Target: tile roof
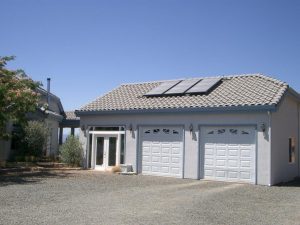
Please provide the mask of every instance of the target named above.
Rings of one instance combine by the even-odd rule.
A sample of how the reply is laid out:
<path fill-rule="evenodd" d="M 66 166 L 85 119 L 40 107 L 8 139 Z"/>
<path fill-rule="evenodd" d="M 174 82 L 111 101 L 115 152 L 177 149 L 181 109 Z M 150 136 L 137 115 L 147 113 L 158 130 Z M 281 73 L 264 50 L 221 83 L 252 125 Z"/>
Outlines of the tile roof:
<path fill-rule="evenodd" d="M 80 118 L 75 115 L 74 111 L 69 111 L 65 112 L 66 116 L 66 120 L 80 120 Z"/>
<path fill-rule="evenodd" d="M 222 82 L 208 94 L 194 95 L 172 96 L 148 97 L 142 96 L 147 92 L 161 84 L 163 81 L 132 84 L 124 84 L 91 102 L 79 109 L 78 111 L 106 111 L 129 110 L 163 109 L 190 108 L 224 107 L 231 106 L 261 106 L 276 105 L 288 88 L 287 83 L 259 74 L 248 74 L 250 75 L 227 76 L 222 76 Z"/>

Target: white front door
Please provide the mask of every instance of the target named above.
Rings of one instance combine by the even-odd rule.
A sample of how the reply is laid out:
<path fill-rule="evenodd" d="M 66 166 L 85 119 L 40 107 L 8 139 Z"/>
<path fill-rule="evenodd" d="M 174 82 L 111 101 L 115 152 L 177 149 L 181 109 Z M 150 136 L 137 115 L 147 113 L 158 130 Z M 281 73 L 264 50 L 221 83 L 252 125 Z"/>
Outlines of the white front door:
<path fill-rule="evenodd" d="M 94 168 L 100 170 L 104 170 L 110 167 L 116 166 L 118 163 L 118 154 L 117 154 L 119 146 L 118 145 L 118 135 L 95 135 L 94 138 Z"/>

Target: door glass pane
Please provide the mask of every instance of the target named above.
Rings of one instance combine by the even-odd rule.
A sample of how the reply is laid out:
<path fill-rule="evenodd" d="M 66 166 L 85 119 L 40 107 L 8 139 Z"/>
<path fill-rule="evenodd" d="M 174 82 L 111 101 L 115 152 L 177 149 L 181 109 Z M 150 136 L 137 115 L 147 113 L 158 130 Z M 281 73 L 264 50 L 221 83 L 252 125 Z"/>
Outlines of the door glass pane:
<path fill-rule="evenodd" d="M 103 161 L 104 145 L 104 137 L 97 137 L 96 150 L 96 165 L 103 165 Z"/>
<path fill-rule="evenodd" d="M 121 146 L 120 153 L 120 164 L 124 164 L 125 162 L 125 135 L 123 134 L 121 134 L 121 144 L 120 148 Z"/>
<path fill-rule="evenodd" d="M 109 137 L 109 164 L 108 162 L 109 166 L 115 166 L 116 164 L 116 152 L 117 138 L 115 137 Z"/>

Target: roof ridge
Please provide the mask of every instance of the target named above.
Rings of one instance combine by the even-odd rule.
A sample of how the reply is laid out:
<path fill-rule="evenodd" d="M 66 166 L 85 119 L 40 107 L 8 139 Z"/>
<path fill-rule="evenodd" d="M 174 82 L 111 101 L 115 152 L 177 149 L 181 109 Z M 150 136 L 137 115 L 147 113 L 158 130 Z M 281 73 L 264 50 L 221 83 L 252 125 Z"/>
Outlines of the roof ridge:
<path fill-rule="evenodd" d="M 180 80 L 191 79 L 198 79 L 217 78 L 223 78 L 227 79 L 239 77 L 247 77 L 252 76 L 261 77 L 277 83 L 287 83 L 280 80 L 265 75 L 261 73 L 250 73 L 246 74 L 235 74 L 229 75 L 231 74 L 217 75 L 209 75 L 198 77 L 199 76 L 193 77 L 185 77 L 174 79 L 159 80 L 151 81 L 140 82 L 126 83 L 121 83 L 120 86 L 137 85 L 147 84 L 158 83 L 163 82 Z"/>

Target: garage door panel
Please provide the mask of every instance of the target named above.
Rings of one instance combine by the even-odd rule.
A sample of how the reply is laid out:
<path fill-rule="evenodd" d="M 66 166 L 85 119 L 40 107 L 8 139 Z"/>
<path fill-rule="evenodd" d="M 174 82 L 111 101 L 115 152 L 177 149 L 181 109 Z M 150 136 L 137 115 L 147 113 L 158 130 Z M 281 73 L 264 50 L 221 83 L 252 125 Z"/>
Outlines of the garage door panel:
<path fill-rule="evenodd" d="M 220 170 L 216 169 L 215 172 L 215 176 L 218 178 L 225 179 L 226 177 L 226 171 L 222 170 Z"/>
<path fill-rule="evenodd" d="M 175 164 L 173 163 L 177 164 L 181 164 L 180 163 L 181 158 L 177 157 L 171 157 L 171 163 Z"/>
<path fill-rule="evenodd" d="M 169 147 L 162 147 L 162 151 L 161 149 L 162 154 L 170 154 L 171 152 L 171 148 Z"/>
<path fill-rule="evenodd" d="M 162 166 L 161 169 L 162 174 L 163 173 L 168 173 L 166 174 L 170 173 L 170 167 L 168 166 Z"/>
<path fill-rule="evenodd" d="M 160 163 L 160 156 L 152 156 L 152 162 L 155 163 Z"/>
<path fill-rule="evenodd" d="M 216 160 L 216 166 L 220 166 L 225 167 L 226 165 L 226 160 L 223 160 L 220 159 Z"/>
<path fill-rule="evenodd" d="M 227 151 L 225 150 L 227 149 L 216 149 L 216 155 L 219 156 L 226 156 Z"/>
<path fill-rule="evenodd" d="M 239 151 L 238 149 L 229 149 L 228 147 L 228 156 L 231 157 L 229 156 L 234 156 L 238 157 L 239 153 L 238 155 Z"/>
<path fill-rule="evenodd" d="M 254 127 L 231 126 L 225 126 L 223 127 L 205 127 L 201 128 L 201 135 L 200 139 L 202 148 L 201 152 L 204 154 L 203 159 L 203 172 L 204 178 L 226 181 L 234 181 L 255 182 L 255 131 Z"/>
<path fill-rule="evenodd" d="M 170 176 L 181 177 L 182 175 L 183 146 L 183 135 L 182 128 L 178 127 L 158 126 L 152 126 L 150 127 L 145 127 L 141 129 L 141 136 L 140 134 L 142 149 L 142 173 L 151 175 L 166 176 Z"/>
<path fill-rule="evenodd" d="M 168 157 L 162 157 L 161 160 L 162 163 L 169 164 L 170 162 L 170 158 Z"/>
<path fill-rule="evenodd" d="M 240 154 L 241 157 L 249 157 L 250 159 L 251 155 L 251 150 L 249 149 L 241 149 Z"/>
<path fill-rule="evenodd" d="M 154 172 L 160 172 L 161 170 L 161 166 L 159 165 L 154 165 L 152 162 L 151 171 Z"/>
<path fill-rule="evenodd" d="M 143 161 L 146 163 L 151 162 L 151 157 L 146 155 L 143 156 Z"/>
<path fill-rule="evenodd" d="M 228 171 L 228 179 L 239 179 L 239 172 L 237 171 Z"/>
<path fill-rule="evenodd" d="M 208 177 L 213 177 L 214 175 L 214 170 L 212 169 L 207 168 L 203 171 L 205 171 L 205 176 Z"/>
<path fill-rule="evenodd" d="M 147 165 L 143 165 L 142 168 L 144 172 L 150 172 L 151 170 L 151 166 Z"/>
<path fill-rule="evenodd" d="M 241 171 L 240 174 L 240 179 L 246 180 L 250 180 L 251 177 L 251 173 L 246 171 Z"/>
<path fill-rule="evenodd" d="M 171 174 L 180 175 L 181 173 L 181 168 L 177 167 L 171 167 L 171 171 L 170 172 Z"/>
<path fill-rule="evenodd" d="M 228 162 L 228 167 L 232 168 L 236 168 L 239 167 L 239 160 L 237 159 L 229 159 Z"/>
<path fill-rule="evenodd" d="M 210 158 L 206 158 L 205 161 L 205 166 L 214 166 L 214 160 Z"/>
<path fill-rule="evenodd" d="M 251 160 L 241 160 L 240 163 L 240 167 L 243 168 L 250 168 L 251 166 Z"/>

